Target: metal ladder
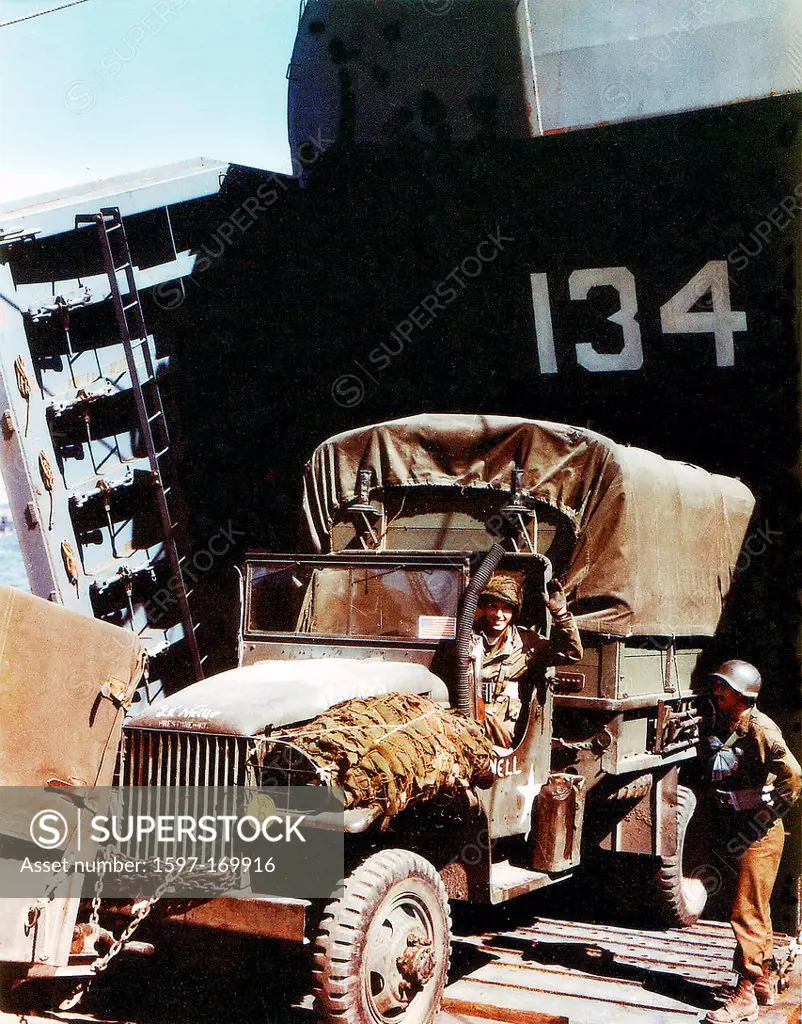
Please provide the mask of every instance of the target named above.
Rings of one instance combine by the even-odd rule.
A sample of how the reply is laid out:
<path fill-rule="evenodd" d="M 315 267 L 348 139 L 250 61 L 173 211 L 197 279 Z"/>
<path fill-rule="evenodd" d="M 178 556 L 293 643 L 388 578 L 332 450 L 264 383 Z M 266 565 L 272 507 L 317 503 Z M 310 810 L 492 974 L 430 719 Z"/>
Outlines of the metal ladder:
<path fill-rule="evenodd" d="M 164 543 L 173 577 L 176 582 L 175 594 L 188 651 L 196 680 L 203 679 L 203 663 L 196 637 L 197 626 L 193 622 L 188 600 L 191 592 L 186 589 L 181 569 L 184 559 L 179 554 L 175 537 L 175 525 L 172 521 L 167 499 L 170 488 L 164 488 L 160 461 L 170 450 L 169 434 L 148 340 L 148 334 L 135 278 L 124 224 L 118 207 L 101 208 L 99 214 L 76 215 L 76 227 L 82 224 L 95 224 L 128 368 L 141 434 L 144 441 L 151 472 Z M 121 290 L 119 276 L 124 273 L 125 287 Z M 144 367 L 144 377 L 140 375 L 140 366 Z M 141 354 L 141 365 L 136 359 Z"/>

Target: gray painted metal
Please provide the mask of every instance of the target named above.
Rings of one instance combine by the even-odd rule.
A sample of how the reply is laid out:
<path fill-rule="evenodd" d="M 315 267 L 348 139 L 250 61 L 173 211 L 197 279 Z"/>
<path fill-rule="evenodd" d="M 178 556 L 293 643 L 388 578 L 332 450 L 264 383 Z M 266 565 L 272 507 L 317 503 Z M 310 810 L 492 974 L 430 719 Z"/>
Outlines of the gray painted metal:
<path fill-rule="evenodd" d="M 140 487 L 153 471 L 149 458 L 139 448 L 137 418 L 133 414 L 120 432 L 98 438 L 91 435 L 91 413 L 110 398 L 131 395 L 134 383 L 122 338 L 95 330 L 91 346 L 74 348 L 70 341 L 71 321 L 110 301 L 110 281 L 102 269 L 100 244 L 97 248 L 97 269 L 87 276 L 73 277 L 63 255 L 35 275 L 25 271 L 29 244 L 61 247 L 76 235 L 76 216 L 98 214 L 102 207 L 116 206 L 129 219 L 149 211 L 163 211 L 165 238 L 173 241 L 167 261 L 148 267 L 131 266 L 131 287 L 139 293 L 190 274 L 196 258 L 191 252 L 175 250 L 169 206 L 216 194 L 230 165 L 199 159 L 94 183 L 0 207 L 0 415 L 3 437 L 0 464 L 32 592 L 93 616 L 92 585 L 96 597 L 111 597 L 127 576 L 143 582 L 152 577 L 152 565 L 165 555 L 163 539 L 143 544 L 132 517 L 117 517 L 82 535 L 76 526 L 90 502 L 102 500 L 104 487 L 118 494 Z M 137 631 L 152 655 L 168 649 L 185 635 L 181 625 L 170 621 L 153 624 L 139 601 L 131 613 L 120 593 L 118 620 Z M 157 360 L 154 337 L 145 334 L 134 370 L 141 375 L 153 368 L 158 379 L 168 370 L 167 360 Z M 44 359 L 31 341 L 49 323 L 61 333 L 62 347 Z M 65 450 L 60 433 L 63 423 L 89 413 L 88 432 Z"/>
<path fill-rule="evenodd" d="M 170 439 L 142 307 L 135 279 L 124 224 L 118 207 L 102 207 L 100 213 L 76 218 L 76 226 L 82 223 L 93 223 L 96 227 L 123 347 L 137 414 L 139 435 L 145 442 L 152 489 L 162 529 L 163 545 L 171 571 L 172 589 L 178 602 L 183 634 L 196 678 L 203 678 L 203 669 L 185 584 L 181 571 L 183 559 L 179 553 L 162 471 L 163 460 L 170 452 Z M 112 548 L 116 548 L 115 532 L 108 501 L 106 511 Z M 124 281 L 124 292 L 120 286 L 120 274 Z M 149 389 L 150 399 L 146 396 L 145 388 Z"/>
<path fill-rule="evenodd" d="M 0 204 L 0 244 L 11 236 L 19 234 L 42 238 L 74 230 L 75 216 L 101 206 L 119 206 L 123 217 L 216 193 L 231 164 L 200 157 L 191 160 L 148 168 L 123 175 L 88 182 L 61 190 Z"/>
<path fill-rule="evenodd" d="M 324 149 L 335 140 L 389 145 L 413 137 L 425 142 L 491 138 L 531 138 L 598 125 L 693 110 L 797 91 L 802 87 L 802 6 L 792 0 L 618 0 L 561 0 L 401 0 L 379 4 L 361 0 L 311 0 L 305 6 L 290 67 L 289 115 L 291 144 L 299 167 L 305 165 L 304 145 Z"/>
<path fill-rule="evenodd" d="M 792 53 L 794 35 L 802 40 L 802 7 L 791 0 L 654 0 L 639 4 L 629 0 L 553 2 L 549 0 L 526 0 L 528 54 L 531 58 L 542 132 L 546 133 L 604 123 L 681 112 L 794 91 L 802 87 L 802 61 Z"/>
<path fill-rule="evenodd" d="M 87 587 L 77 588 L 70 583 L 60 555 L 60 545 L 66 542 L 77 552 L 78 546 L 69 513 L 66 493 L 60 486 L 49 496 L 35 472 L 39 456 L 43 452 L 51 467 L 58 464 L 46 420 L 47 396 L 36 382 L 21 307 L 7 298 L 0 302 L 0 400 L 3 438 L 2 455 L 2 472 L 32 592 L 39 596 L 91 614 Z M 0 263 L 0 297 L 15 296 L 12 265 Z M 27 400 L 18 388 L 15 364 L 23 367 L 31 387 Z"/>

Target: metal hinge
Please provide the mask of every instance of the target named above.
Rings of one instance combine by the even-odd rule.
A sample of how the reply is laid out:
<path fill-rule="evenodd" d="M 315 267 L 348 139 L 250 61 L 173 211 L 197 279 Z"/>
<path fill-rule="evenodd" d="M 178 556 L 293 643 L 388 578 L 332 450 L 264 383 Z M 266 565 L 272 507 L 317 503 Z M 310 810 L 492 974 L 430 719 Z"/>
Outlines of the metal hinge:
<path fill-rule="evenodd" d="M 26 524 L 29 530 L 35 529 L 39 524 L 39 518 L 35 503 L 33 502 L 28 502 L 25 508 L 25 518 Z"/>
<path fill-rule="evenodd" d="M 92 293 L 86 285 L 82 291 L 72 293 L 68 295 L 56 295 L 52 303 L 44 303 L 37 307 L 28 308 L 28 314 L 35 323 L 58 313 L 67 315 L 71 310 L 85 306 L 92 302 Z"/>

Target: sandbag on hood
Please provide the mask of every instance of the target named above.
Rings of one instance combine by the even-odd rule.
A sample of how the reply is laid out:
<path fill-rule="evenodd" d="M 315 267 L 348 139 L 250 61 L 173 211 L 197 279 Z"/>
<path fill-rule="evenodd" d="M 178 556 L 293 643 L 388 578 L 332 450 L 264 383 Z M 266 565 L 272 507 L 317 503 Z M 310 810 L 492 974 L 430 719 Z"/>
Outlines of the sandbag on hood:
<path fill-rule="evenodd" d="M 422 665 L 369 659 L 319 658 L 287 661 L 265 661 L 227 671 L 191 685 L 132 717 L 128 724 L 135 727 L 248 736 L 261 734 L 264 730 L 292 725 L 312 719 L 344 700 L 369 697 L 392 692 L 426 695 L 441 703 L 448 702 L 448 691 L 443 681 Z"/>

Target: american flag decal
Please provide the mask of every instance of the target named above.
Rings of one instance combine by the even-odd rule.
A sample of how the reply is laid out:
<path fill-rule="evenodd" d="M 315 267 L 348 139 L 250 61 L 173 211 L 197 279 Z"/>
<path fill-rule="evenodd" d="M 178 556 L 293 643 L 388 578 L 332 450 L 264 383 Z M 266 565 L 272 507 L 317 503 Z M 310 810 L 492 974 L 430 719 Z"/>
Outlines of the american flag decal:
<path fill-rule="evenodd" d="M 453 639 L 456 635 L 456 617 L 449 616 L 421 615 L 418 621 L 418 636 L 422 639 Z"/>

